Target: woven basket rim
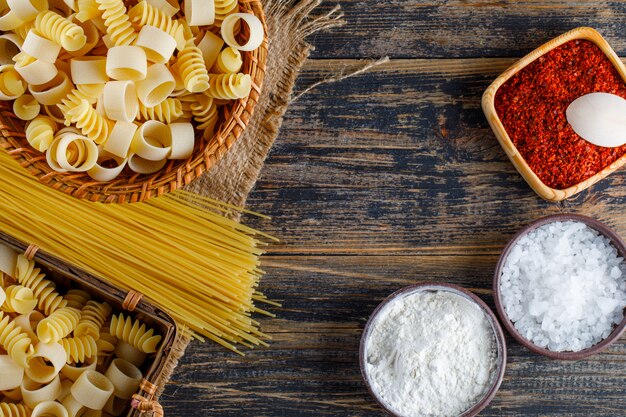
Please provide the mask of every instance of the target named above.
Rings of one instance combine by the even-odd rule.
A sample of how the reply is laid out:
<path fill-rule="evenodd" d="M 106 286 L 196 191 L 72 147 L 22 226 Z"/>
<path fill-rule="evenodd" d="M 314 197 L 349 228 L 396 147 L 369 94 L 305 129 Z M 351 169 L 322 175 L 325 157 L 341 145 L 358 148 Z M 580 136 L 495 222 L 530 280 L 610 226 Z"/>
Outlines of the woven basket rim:
<path fill-rule="evenodd" d="M 261 46 L 254 51 L 242 53 L 244 64 L 242 72 L 250 75 L 252 79 L 252 91 L 246 98 L 237 100 L 225 106 L 225 117 L 221 120 L 213 137 L 207 140 L 201 134 L 197 137 L 193 153 L 187 160 L 169 160 L 164 168 L 155 174 L 145 175 L 136 174 L 132 175 L 124 174 L 112 181 L 106 183 L 94 181 L 85 173 L 60 173 L 52 170 L 46 163 L 45 154 L 40 153 L 29 145 L 25 137 L 25 122 L 17 118 L 13 113 L 9 102 L 0 102 L 0 146 L 41 182 L 53 188 L 77 198 L 107 203 L 121 203 L 138 202 L 173 191 L 192 182 L 218 162 L 242 135 L 249 122 L 260 96 L 266 69 L 268 43 L 266 22 L 262 4 L 259 0 L 239 0 L 239 11 L 252 13 L 260 19 L 264 27 L 265 35 Z"/>

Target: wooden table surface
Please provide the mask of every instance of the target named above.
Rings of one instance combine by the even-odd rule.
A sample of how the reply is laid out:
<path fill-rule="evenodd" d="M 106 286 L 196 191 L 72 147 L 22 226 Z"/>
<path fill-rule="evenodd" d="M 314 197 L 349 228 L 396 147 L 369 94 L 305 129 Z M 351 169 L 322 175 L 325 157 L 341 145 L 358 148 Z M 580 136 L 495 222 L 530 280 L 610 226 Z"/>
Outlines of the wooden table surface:
<path fill-rule="evenodd" d="M 622 170 L 562 204 L 543 201 L 536 196 L 512 167 L 488 126 L 480 107 L 480 95 L 492 80 L 512 62 L 554 36 L 583 24 L 598 29 L 621 56 L 626 56 L 626 2 L 548 1 L 341 0 L 349 25 L 311 38 L 316 49 L 297 82 L 300 90 L 340 67 L 353 67 L 361 59 L 390 55 L 392 61 L 365 75 L 320 87 L 291 105 L 283 127 L 250 200 L 248 207 L 273 216 L 272 221 L 251 219 L 249 223 L 281 238 L 263 262 L 268 274 L 261 286 L 267 295 L 284 303 L 276 319 L 263 319 L 263 329 L 274 337 L 270 348 L 253 351 L 241 358 L 212 344 L 192 343 L 163 398 L 167 416 L 379 416 L 384 415 L 364 389 L 358 368 L 358 344 L 362 329 L 373 308 L 391 292 L 424 279 L 451 282 L 471 289 L 493 306 L 491 284 L 497 256 L 509 238 L 522 226 L 539 217 L 558 212 L 578 212 L 604 221 L 626 237 L 626 170 Z M 503 386 L 482 416 L 626 416 L 626 337 L 605 352 L 579 362 L 552 361 L 527 351 L 507 336 L 509 358 Z"/>

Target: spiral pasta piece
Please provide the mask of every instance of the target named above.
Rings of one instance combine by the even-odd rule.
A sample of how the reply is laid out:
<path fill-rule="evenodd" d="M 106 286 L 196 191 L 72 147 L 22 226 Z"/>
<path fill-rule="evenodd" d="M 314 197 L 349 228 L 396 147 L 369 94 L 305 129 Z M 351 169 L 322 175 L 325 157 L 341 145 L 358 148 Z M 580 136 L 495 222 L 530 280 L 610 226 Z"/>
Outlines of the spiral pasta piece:
<path fill-rule="evenodd" d="M 51 11 L 47 10 L 39 13 L 35 20 L 35 28 L 40 34 L 53 41 L 68 51 L 76 51 L 84 46 L 87 40 L 83 28 L 73 23 L 69 20 Z"/>
<path fill-rule="evenodd" d="M 0 93 L 8 99 L 14 99 L 24 94 L 27 87 L 26 83 L 15 69 L 13 65 L 5 65 L 0 71 Z"/>
<path fill-rule="evenodd" d="M 36 333 L 41 342 L 46 343 L 53 343 L 58 342 L 70 334 L 74 330 L 80 319 L 80 311 L 70 307 L 64 307 L 57 310 L 50 315 L 39 322 L 36 329 Z"/>
<path fill-rule="evenodd" d="M 6 299 L 2 306 L 2 310 L 9 313 L 26 314 L 34 310 L 37 304 L 37 300 L 32 290 L 31 289 L 21 285 L 12 285 L 5 288 Z"/>
<path fill-rule="evenodd" d="M 204 92 L 207 96 L 219 99 L 239 99 L 247 97 L 250 93 L 252 84 L 250 74 L 237 73 L 239 74 L 212 74 L 210 80 L 210 88 Z"/>
<path fill-rule="evenodd" d="M 131 345 L 135 348 L 144 353 L 151 353 L 156 352 L 156 348 L 161 339 L 161 335 L 154 335 L 154 329 L 146 330 L 146 325 L 137 320 L 133 321 L 130 317 L 126 318 L 121 312 L 120 314 L 111 318 L 110 330 L 110 334 L 116 337 L 120 340 L 124 341 Z"/>
<path fill-rule="evenodd" d="M 97 100 L 103 92 L 105 84 L 79 84 L 61 102 L 58 106 L 63 113 L 67 113 L 71 109 L 80 105 L 82 100 L 86 100 L 91 104 L 96 103 Z"/>
<path fill-rule="evenodd" d="M 110 315 L 112 310 L 109 304 L 105 303 L 99 303 L 90 299 L 81 311 L 81 317 L 79 322 L 74 331 L 74 336 L 80 337 L 90 335 L 95 339 L 99 338 L 101 328 Z"/>
<path fill-rule="evenodd" d="M 14 29 L 14 33 L 23 41 L 25 40 L 28 33 L 29 32 L 35 28 L 35 22 L 33 21 L 29 21 Z"/>
<path fill-rule="evenodd" d="M 186 89 L 191 92 L 201 92 L 207 90 L 209 87 L 209 75 L 200 50 L 190 40 L 178 55 L 178 70 Z"/>
<path fill-rule="evenodd" d="M 61 339 L 59 343 L 63 347 L 67 354 L 67 363 L 83 363 L 86 359 L 94 357 L 98 354 L 98 349 L 96 341 L 94 337 L 90 335 L 83 336 L 73 336 L 75 337 Z"/>
<path fill-rule="evenodd" d="M 54 139 L 54 135 L 58 127 L 57 123 L 51 118 L 47 116 L 40 116 L 27 123 L 25 131 L 26 138 L 31 146 L 41 152 L 45 152 L 48 148 Z"/>
<path fill-rule="evenodd" d="M 218 114 L 217 107 L 213 99 L 203 94 L 197 96 L 197 101 L 191 103 L 190 107 L 195 121 L 198 122 L 197 129 L 202 131 L 205 138 L 209 138 L 213 135 L 215 126 L 218 120 Z"/>
<path fill-rule="evenodd" d="M 66 306 L 67 302 L 55 291 L 55 284 L 45 278 L 45 274 L 41 273 L 40 268 L 36 268 L 34 260 L 29 260 L 23 255 L 18 255 L 14 277 L 18 283 L 31 289 L 38 300 L 38 309 L 42 311 L 48 316 L 58 309 Z"/>
<path fill-rule="evenodd" d="M 77 0 L 77 4 L 78 12 L 75 18 L 82 22 L 85 22 L 101 16 L 101 12 L 98 3 L 94 0 Z"/>
<path fill-rule="evenodd" d="M 215 10 L 215 18 L 214 25 L 221 28 L 222 21 L 229 15 L 238 12 L 238 0 L 214 0 Z"/>
<path fill-rule="evenodd" d="M 26 407 L 22 404 L 18 404 L 2 402 L 0 404 L 0 417 L 26 417 L 30 416 L 30 413 Z"/>
<path fill-rule="evenodd" d="M 102 17 L 108 33 L 112 42 L 117 46 L 130 45 L 136 40 L 138 34 L 137 34 L 132 26 L 125 6 L 123 0 L 96 0 L 98 7 L 102 12 Z"/>
<path fill-rule="evenodd" d="M 86 303 L 91 299 L 90 295 L 86 292 L 82 290 L 78 289 L 70 289 L 63 298 L 67 301 L 67 306 L 81 310 L 85 307 Z"/>
<path fill-rule="evenodd" d="M 173 121 L 181 117 L 183 113 L 180 100 L 170 97 L 153 107 L 146 107 L 139 101 L 139 109 L 138 120 L 157 120 L 168 124 Z"/>
<path fill-rule="evenodd" d="M 69 110 L 66 114 L 66 122 L 75 123 L 77 128 L 79 128 L 84 135 L 98 144 L 104 143 L 109 138 L 109 133 L 113 126 L 113 124 L 96 111 L 88 101 L 83 99 L 80 105 Z"/>
<path fill-rule="evenodd" d="M 32 344 L 32 341 L 26 332 L 20 327 L 15 324 L 6 313 L 0 311 L 0 344 L 7 352 L 7 353 L 16 363 L 24 368 L 28 367 L 28 360 L 34 353 L 34 348 Z"/>
<path fill-rule="evenodd" d="M 128 15 L 132 23 L 137 27 L 142 27 L 147 25 L 154 26 L 163 31 L 168 33 L 176 40 L 178 49 L 182 49 L 188 40 L 192 38 L 193 34 L 188 31 L 184 24 L 177 20 L 174 20 L 161 10 L 151 5 L 143 0 L 129 10 Z"/>

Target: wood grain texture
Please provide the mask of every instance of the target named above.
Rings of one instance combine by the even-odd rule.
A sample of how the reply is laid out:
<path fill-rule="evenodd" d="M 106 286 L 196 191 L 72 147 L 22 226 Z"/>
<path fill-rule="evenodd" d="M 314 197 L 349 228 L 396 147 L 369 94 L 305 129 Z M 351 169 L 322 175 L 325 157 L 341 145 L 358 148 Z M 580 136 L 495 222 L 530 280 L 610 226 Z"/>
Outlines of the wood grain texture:
<path fill-rule="evenodd" d="M 276 319 L 261 319 L 264 328 L 273 338 L 270 348 L 253 351 L 242 358 L 211 344 L 192 343 L 163 398 L 168 416 L 283 417 L 306 416 L 383 416 L 361 382 L 357 359 L 360 333 L 372 309 L 394 290 L 421 280 L 449 281 L 471 289 L 492 306 L 491 280 L 499 252 L 517 230 L 537 217 L 560 212 L 578 212 L 606 222 L 625 236 L 626 171 L 621 170 L 570 199 L 556 204 L 540 200 L 514 169 L 489 128 L 480 107 L 481 95 L 490 82 L 519 56 L 561 32 L 581 24 L 595 24 L 618 51 L 626 52 L 626 38 L 621 39 L 626 4 L 619 2 L 447 2 L 341 1 L 351 25 L 312 39 L 318 48 L 314 60 L 309 61 L 297 84 L 301 90 L 341 68 L 357 66 L 356 58 L 387 54 L 408 59 L 396 59 L 363 76 L 324 86 L 306 95 L 290 107 L 281 132 L 248 204 L 251 208 L 273 216 L 273 220 L 247 219 L 248 223 L 282 239 L 263 260 L 268 274 L 262 285 L 265 294 L 284 303 Z M 508 337 L 509 362 L 503 386 L 482 416 L 626 416 L 626 337 L 606 352 L 578 362 L 553 361 L 530 353 Z"/>

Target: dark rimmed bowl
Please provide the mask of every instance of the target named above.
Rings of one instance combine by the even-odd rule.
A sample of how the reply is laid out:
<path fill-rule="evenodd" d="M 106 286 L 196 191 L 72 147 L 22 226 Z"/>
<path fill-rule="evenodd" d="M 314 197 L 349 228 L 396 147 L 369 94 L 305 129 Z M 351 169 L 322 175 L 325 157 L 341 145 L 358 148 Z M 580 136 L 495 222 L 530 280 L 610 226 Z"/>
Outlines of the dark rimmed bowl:
<path fill-rule="evenodd" d="M 446 291 L 463 297 L 479 307 L 486 315 L 492 327 L 498 351 L 496 369 L 496 376 L 492 385 L 483 398 L 477 403 L 457 417 L 474 417 L 489 404 L 496 394 L 502 382 L 505 371 L 507 356 L 504 334 L 496 316 L 482 300 L 468 290 L 452 284 L 431 282 L 422 283 L 405 287 L 393 293 L 380 303 L 373 312 L 365 325 L 360 342 L 359 355 L 359 360 L 362 378 L 369 393 L 388 414 L 394 417 L 406 417 L 398 414 L 389 408 L 373 389 L 369 381 L 366 369 L 366 343 L 370 335 L 372 324 L 376 319 L 383 308 L 396 299 L 414 292 L 429 291 Z"/>
<path fill-rule="evenodd" d="M 611 243 L 617 250 L 620 256 L 626 259 L 626 244 L 619 235 L 605 224 L 586 216 L 574 214 L 556 214 L 541 218 L 524 227 L 512 238 L 502 251 L 495 270 L 493 285 L 495 303 L 497 312 L 505 328 L 519 343 L 534 352 L 553 359 L 566 360 L 579 360 L 604 350 L 619 339 L 626 329 L 626 317 L 614 329 L 607 338 L 592 347 L 576 352 L 570 351 L 558 352 L 537 346 L 519 333 L 505 311 L 501 300 L 500 285 L 500 279 L 503 267 L 513 246 L 526 234 L 548 223 L 570 221 L 582 222 L 609 239 Z"/>

